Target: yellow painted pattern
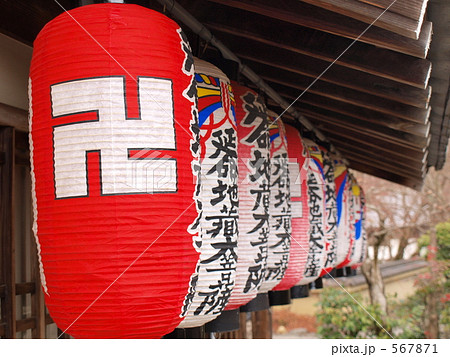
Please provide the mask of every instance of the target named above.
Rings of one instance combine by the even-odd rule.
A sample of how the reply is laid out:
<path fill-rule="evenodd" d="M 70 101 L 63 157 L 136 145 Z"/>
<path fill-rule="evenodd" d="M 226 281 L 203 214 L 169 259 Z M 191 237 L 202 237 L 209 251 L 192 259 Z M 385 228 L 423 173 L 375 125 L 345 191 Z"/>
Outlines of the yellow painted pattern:
<path fill-rule="evenodd" d="M 208 76 L 203 74 L 200 74 L 200 76 L 203 80 L 205 84 L 211 84 L 211 82 Z"/>
<path fill-rule="evenodd" d="M 216 96 L 220 95 L 220 90 L 218 89 L 210 89 L 201 87 L 197 87 L 198 96 L 201 97 L 212 96 Z"/>
<path fill-rule="evenodd" d="M 357 185 L 353 185 L 352 188 L 353 195 L 358 196 L 360 195 L 360 187 Z"/>
<path fill-rule="evenodd" d="M 341 174 L 345 172 L 346 168 L 344 165 L 337 164 L 335 167 L 335 169 L 334 174 L 335 178 L 339 177 Z"/>

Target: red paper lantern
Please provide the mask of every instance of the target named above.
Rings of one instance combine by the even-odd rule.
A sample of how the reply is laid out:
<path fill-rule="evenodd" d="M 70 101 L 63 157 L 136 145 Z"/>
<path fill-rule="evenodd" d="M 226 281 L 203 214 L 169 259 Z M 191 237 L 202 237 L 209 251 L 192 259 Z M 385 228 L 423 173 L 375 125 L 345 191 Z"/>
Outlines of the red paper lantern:
<path fill-rule="evenodd" d="M 45 26 L 35 41 L 30 74 L 30 139 L 35 223 L 34 228 L 40 253 L 42 282 L 50 315 L 61 329 L 78 338 L 157 338 L 171 331 L 180 323 L 183 303 L 190 288 L 189 279 L 195 271 L 198 255 L 192 244 L 198 231 L 188 229 L 198 214 L 194 200 L 196 177 L 192 169 L 198 157 L 198 148 L 194 145 L 198 135 L 193 65 L 189 46 L 178 25 L 163 15 L 139 6 L 118 4 L 102 4 L 82 7 L 60 15 Z"/>
<path fill-rule="evenodd" d="M 200 326 L 216 318 L 225 308 L 235 283 L 235 275 L 237 259 L 238 213 L 238 196 L 237 143 L 236 124 L 234 112 L 234 99 L 229 80 L 222 71 L 208 62 L 195 58 L 195 76 L 197 84 L 201 152 L 200 161 L 200 180 L 197 193 L 198 199 L 201 204 L 201 212 L 195 225 L 199 226 L 200 232 L 199 240 L 195 245 L 200 254 L 195 274 L 191 278 L 191 285 L 195 287 L 186 299 L 185 305 L 186 315 L 179 327 L 183 328 Z"/>
<path fill-rule="evenodd" d="M 282 280 L 273 290 L 285 290 L 294 286 L 302 280 L 305 269 L 308 256 L 309 246 L 309 220 L 308 197 L 307 177 L 309 161 L 309 155 L 297 129 L 289 125 L 285 125 L 289 163 L 290 193 L 291 217 L 292 227 L 290 253 L 289 258 L 289 263 Z"/>
<path fill-rule="evenodd" d="M 333 161 L 327 149 L 323 147 L 320 147 L 323 160 L 323 170 L 325 181 L 325 217 L 326 215 L 325 235 L 326 255 L 324 268 L 321 274 L 321 276 L 325 275 L 331 271 L 336 265 L 337 259 L 337 210 L 336 191 Z"/>
<path fill-rule="evenodd" d="M 266 292 L 272 289 L 280 283 L 283 278 L 289 262 L 289 254 L 291 243 L 291 217 L 290 194 L 290 186 L 288 160 L 288 148 L 286 134 L 283 122 L 275 113 L 269 111 L 270 161 L 270 191 L 269 214 L 269 229 L 268 252 L 266 276 L 261 288 L 261 292 Z"/>
<path fill-rule="evenodd" d="M 239 198 L 239 216 L 238 263 L 236 269 L 236 275 L 235 286 L 226 309 L 231 310 L 243 305 L 255 298 L 259 291 L 265 275 L 267 258 L 267 246 L 269 230 L 269 198 L 270 193 L 269 186 L 269 147 L 268 118 L 265 106 L 260 97 L 253 91 L 236 83 L 231 82 L 236 102 L 236 109 L 237 131 L 239 143 L 238 148 L 238 162 L 239 178 L 238 182 Z"/>
<path fill-rule="evenodd" d="M 312 140 L 305 139 L 304 142 L 308 148 L 310 156 L 310 161 L 307 185 L 308 183 L 309 211 L 310 230 L 309 249 L 308 258 L 303 278 L 299 285 L 304 285 L 314 281 L 319 277 L 325 263 L 326 254 L 325 237 L 325 227 L 326 223 L 325 210 L 325 178 L 323 172 L 323 159 L 319 147 Z"/>

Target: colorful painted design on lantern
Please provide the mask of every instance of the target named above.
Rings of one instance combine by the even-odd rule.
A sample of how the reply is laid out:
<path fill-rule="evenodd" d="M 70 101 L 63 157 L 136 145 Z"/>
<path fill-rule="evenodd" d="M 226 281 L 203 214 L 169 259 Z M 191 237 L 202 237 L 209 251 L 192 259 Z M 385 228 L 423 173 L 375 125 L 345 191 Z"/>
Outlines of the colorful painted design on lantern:
<path fill-rule="evenodd" d="M 352 176 L 352 181 L 353 183 L 352 188 L 353 210 L 354 208 L 352 227 L 354 238 L 354 242 L 350 259 L 349 266 L 351 266 L 358 263 L 361 256 L 364 243 L 362 237 L 362 211 L 361 194 L 361 190 L 359 185 L 356 179 Z"/>
<path fill-rule="evenodd" d="M 323 160 L 318 146 L 310 140 L 305 139 L 305 145 L 307 145 L 311 157 L 308 174 L 308 185 L 310 232 L 308 259 L 302 283 L 306 284 L 315 280 L 319 277 L 324 265 L 326 256 L 325 237 L 325 179 L 323 173 Z"/>
<path fill-rule="evenodd" d="M 187 230 L 198 213 L 193 203 L 197 178 L 193 169 L 199 157 L 197 141 L 198 129 L 193 61 L 189 45 L 177 24 L 163 15 L 136 5 L 99 4 L 80 7 L 60 15 L 45 26 L 36 39 L 30 71 L 30 142 L 34 216 L 34 232 L 40 249 L 46 304 L 53 319 L 61 330 L 80 338 L 158 338 L 172 331 L 181 322 L 180 311 L 199 257 L 192 244 L 196 232 Z M 135 53 L 148 53 L 146 62 L 136 60 Z M 93 41 L 73 18 L 77 20 L 98 42 Z M 164 57 L 160 53 L 170 53 L 170 58 Z M 111 60 L 111 55 L 121 66 Z"/>
<path fill-rule="evenodd" d="M 361 240 L 360 244 L 361 244 L 359 255 L 359 256 L 354 259 L 355 263 L 352 267 L 352 269 L 356 269 L 360 266 L 361 266 L 365 259 L 366 259 L 367 249 L 367 233 L 365 229 L 366 211 L 366 201 L 364 192 L 362 188 L 360 186 L 360 192 L 361 214 L 361 236 L 360 240 Z"/>
<path fill-rule="evenodd" d="M 336 268 L 340 268 L 348 266 L 351 262 L 355 249 L 355 232 L 356 232 L 355 228 L 356 210 L 357 210 L 356 206 L 357 202 L 354 196 L 353 188 L 354 184 L 354 178 L 349 172 L 348 177 L 348 184 L 346 188 L 347 193 L 348 197 L 348 201 L 347 212 L 348 220 L 341 223 L 348 225 L 347 226 L 347 233 L 348 249 L 345 253 L 344 260 Z"/>
<path fill-rule="evenodd" d="M 269 113 L 270 163 L 269 161 L 270 176 L 269 229 L 267 267 L 264 281 L 261 287 L 261 292 L 267 292 L 279 284 L 283 277 L 287 268 L 289 260 L 289 253 L 291 242 L 291 218 L 290 195 L 290 187 L 288 161 L 286 133 L 282 122 L 275 113 Z"/>
<path fill-rule="evenodd" d="M 309 219 L 308 196 L 307 177 L 309 162 L 309 155 L 307 150 L 301 139 L 299 132 L 293 127 L 289 125 L 285 125 L 289 162 L 290 197 L 291 213 L 291 242 L 289 256 L 289 262 L 282 281 L 272 290 L 286 290 L 301 282 L 305 271 L 309 248 Z"/>
<path fill-rule="evenodd" d="M 238 162 L 239 176 L 238 186 L 239 190 L 239 217 L 238 262 L 236 273 L 236 283 L 227 306 L 227 310 L 234 309 L 252 300 L 257 294 L 263 281 L 267 262 L 267 247 L 269 231 L 269 200 L 270 196 L 269 181 L 269 147 L 268 118 L 265 105 L 255 92 L 232 81 L 233 90 L 236 100 L 236 110 L 237 130 L 239 142 L 238 149 L 239 158 Z"/>
<path fill-rule="evenodd" d="M 334 168 L 333 161 L 327 149 L 320 147 L 323 160 L 323 170 L 325 181 L 325 213 L 326 217 L 325 235 L 326 257 L 324 268 L 320 276 L 322 276 L 328 273 L 336 266 L 337 258 L 337 207 L 336 192 Z"/>
<path fill-rule="evenodd" d="M 312 142 L 313 141 L 308 141 L 308 142 L 313 144 L 307 146 L 309 151 L 310 157 L 315 163 L 322 176 L 325 177 L 323 169 L 323 157 L 318 145 Z"/>
<path fill-rule="evenodd" d="M 237 138 L 231 88 L 228 79 L 217 67 L 199 59 L 194 59 L 197 85 L 199 116 L 201 156 L 200 165 L 200 184 L 197 191 L 197 199 L 200 203 L 201 209 L 199 215 L 192 227 L 200 230 L 199 240 L 195 242 L 195 247 L 200 254 L 195 274 L 191 278 L 191 289 L 186 298 L 182 316 L 186 317 L 179 326 L 183 328 L 200 326 L 212 320 L 222 312 L 227 303 L 235 283 L 235 273 L 237 261 L 238 211 L 238 199 L 237 182 L 238 178 L 237 161 Z"/>
<path fill-rule="evenodd" d="M 205 123 L 210 117 L 214 118 L 214 112 L 219 109 L 222 108 L 225 114 L 224 118 L 221 120 L 212 124 L 207 124 L 206 129 L 209 131 L 220 126 L 226 121 L 232 121 L 234 126 L 236 121 L 235 116 L 235 101 L 231 86 L 229 83 L 221 81 L 219 77 L 209 76 L 205 74 L 196 73 L 195 78 L 197 82 L 198 103 L 199 111 L 199 126 L 205 128 Z M 209 135 L 204 137 L 208 139 Z"/>
<path fill-rule="evenodd" d="M 362 246 L 361 255 L 359 259 L 358 264 L 362 264 L 366 258 L 367 252 L 367 243 L 368 245 L 366 226 L 367 209 L 366 202 L 366 198 L 364 190 L 363 190 L 361 186 L 360 190 L 361 210 L 361 232 Z"/>

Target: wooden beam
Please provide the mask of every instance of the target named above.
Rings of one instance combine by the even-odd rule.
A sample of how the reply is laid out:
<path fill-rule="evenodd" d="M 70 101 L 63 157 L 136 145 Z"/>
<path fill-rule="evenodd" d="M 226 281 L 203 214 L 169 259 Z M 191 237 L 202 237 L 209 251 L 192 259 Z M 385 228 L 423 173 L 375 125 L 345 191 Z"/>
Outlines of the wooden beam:
<path fill-rule="evenodd" d="M 320 81 L 317 81 L 314 85 L 309 88 L 308 92 L 364 108 L 376 111 L 415 122 L 427 122 L 432 107 L 423 109 L 388 100 L 389 99 L 382 98 L 353 90 L 344 88 L 333 84 Z M 311 80 L 303 80 L 299 77 L 284 78 L 280 76 L 275 76 L 261 75 L 262 78 L 275 90 L 286 99 L 293 100 L 297 98 L 311 84 Z"/>
<path fill-rule="evenodd" d="M 240 312 L 239 316 L 240 326 L 239 330 L 239 334 L 238 338 L 241 339 L 247 339 L 247 313 L 245 312 Z"/>
<path fill-rule="evenodd" d="M 416 58 L 362 43 L 355 42 L 350 48 L 351 41 L 346 39 L 321 32 L 284 23 L 276 24 L 269 24 L 251 20 L 241 21 L 241 19 L 228 18 L 222 22 L 215 14 L 213 22 L 207 22 L 207 27 L 216 34 L 218 38 L 232 50 L 237 51 L 244 46 L 254 47 L 259 45 L 269 51 L 273 48 L 281 48 L 292 52 L 308 55 L 329 62 L 334 62 L 346 49 L 346 51 L 335 63 L 354 69 L 423 89 L 427 87 L 428 82 L 431 71 L 431 62 L 427 60 Z"/>
<path fill-rule="evenodd" d="M 6 323 L 0 323 L 0 337 L 5 337 L 6 329 Z"/>
<path fill-rule="evenodd" d="M 355 159 L 349 159 L 350 163 L 350 168 L 366 173 L 370 175 L 374 176 L 405 186 L 412 188 L 416 190 L 420 190 L 423 184 L 423 180 L 419 178 L 409 178 L 403 177 L 387 171 L 367 165 Z"/>
<path fill-rule="evenodd" d="M 252 339 L 272 339 L 272 332 L 271 313 L 269 308 L 265 310 L 257 311 L 251 313 L 252 319 Z"/>
<path fill-rule="evenodd" d="M 20 131 L 16 131 L 15 134 L 15 165 L 28 166 L 29 168 L 30 164 L 29 143 L 28 133 Z"/>
<path fill-rule="evenodd" d="M 424 12 L 419 20 L 415 20 L 383 9 L 355 0 L 301 0 L 303 1 L 338 13 L 373 25 L 416 40 L 418 39 L 422 24 Z"/>
<path fill-rule="evenodd" d="M 316 107 L 330 110 L 337 113 L 343 114 L 347 116 L 372 123 L 377 124 L 399 131 L 425 137 L 429 135 L 430 125 L 429 121 L 424 125 L 390 115 L 363 108 L 336 100 L 310 93 L 307 93 L 296 102 L 296 106 L 303 107 L 305 104 Z M 268 105 L 277 105 L 272 101 L 268 100 Z"/>
<path fill-rule="evenodd" d="M 29 329 L 34 329 L 36 326 L 36 321 L 34 317 L 29 318 L 16 321 L 16 332 L 21 332 L 25 331 Z"/>
<path fill-rule="evenodd" d="M 412 175 L 418 177 L 422 177 L 426 174 L 427 170 L 425 166 L 423 166 L 423 170 L 421 167 L 414 168 L 414 171 L 411 167 L 407 167 L 401 162 L 402 164 L 395 163 L 391 160 L 387 165 L 383 160 L 378 157 L 376 157 L 376 153 L 372 152 L 368 153 L 358 150 L 358 153 L 354 153 L 354 148 L 348 148 L 342 145 L 339 145 L 339 152 L 346 157 L 353 158 L 351 157 L 363 158 L 369 162 L 378 163 L 382 162 L 381 166 L 371 165 L 373 166 L 380 167 L 384 166 L 391 169 L 394 167 L 395 168 L 394 172 L 400 174 L 402 173 L 409 177 Z"/>
<path fill-rule="evenodd" d="M 13 127 L 17 130 L 24 132 L 28 132 L 28 112 L 24 110 L 20 109 L 1 103 L 0 104 L 0 125 Z"/>
<path fill-rule="evenodd" d="M 378 7 L 384 9 L 390 6 L 389 11 L 395 13 L 399 14 L 417 21 L 420 21 L 421 17 L 423 17 L 427 6 L 428 0 L 396 0 L 394 3 L 393 0 L 358 0 L 358 1 Z"/>
<path fill-rule="evenodd" d="M 397 163 L 394 164 L 388 161 L 386 162 L 357 152 L 351 149 L 340 147 L 339 151 L 344 154 L 347 159 L 354 160 L 358 160 L 371 166 L 382 169 L 386 171 L 394 173 L 400 176 L 407 177 L 413 177 L 422 179 L 425 175 L 425 172 L 415 169 L 407 168 L 397 165 Z"/>
<path fill-rule="evenodd" d="M 354 129 L 367 134 L 382 138 L 393 143 L 402 144 L 408 147 L 417 148 L 421 149 L 427 146 L 428 138 L 423 136 L 419 136 L 398 131 L 375 124 L 362 121 L 362 120 L 346 116 L 339 113 L 333 112 L 326 109 L 315 107 L 305 104 L 296 107 L 304 115 L 325 123 L 332 123 L 345 129 L 350 128 Z"/>
<path fill-rule="evenodd" d="M 352 139 L 357 142 L 364 146 L 369 146 L 375 149 L 379 148 L 383 148 L 394 153 L 400 153 L 407 156 L 412 156 L 416 157 L 424 155 L 425 149 L 413 148 L 396 143 L 391 142 L 379 137 L 368 135 L 357 130 L 350 128 L 343 128 L 332 123 L 326 123 L 312 120 L 314 118 L 310 118 L 317 127 L 319 129 L 325 133 L 323 134 L 332 133 L 330 134 L 338 133 L 342 137 Z"/>
<path fill-rule="evenodd" d="M 351 134 L 343 137 L 336 135 L 332 127 L 328 133 L 326 129 L 321 129 L 327 137 L 340 153 L 348 160 L 359 160 L 364 163 L 365 169 L 360 170 L 367 172 L 373 169 L 382 170 L 389 174 L 390 178 L 385 175 L 381 177 L 404 184 L 416 188 L 425 174 L 425 166 L 423 160 L 410 156 L 399 154 L 390 148 L 378 147 L 371 143 L 367 147 L 363 146 L 366 142 Z M 416 182 L 407 182 L 411 177 L 416 177 Z M 293 122 L 292 125 L 297 126 Z M 426 156 L 427 152 L 424 155 Z"/>
<path fill-rule="evenodd" d="M 3 284 L 1 285 L 0 286 L 0 298 L 4 298 L 6 293 L 6 286 L 7 285 Z"/>
<path fill-rule="evenodd" d="M 306 55 L 298 54 L 293 55 L 292 52 L 283 49 L 275 48 L 272 50 L 263 49 L 261 46 L 249 47 L 242 46 L 235 54 L 253 69 L 255 69 L 255 63 L 272 67 L 286 72 L 286 74 L 292 73 L 309 77 L 315 79 L 319 76 L 322 81 L 333 83 L 345 87 L 386 98 L 402 103 L 422 108 L 427 108 L 431 95 L 431 86 L 424 89 L 417 88 L 374 75 L 335 64 L 322 75 L 322 72 L 328 67 L 329 63 Z"/>
<path fill-rule="evenodd" d="M 422 136 L 428 136 L 430 124 L 429 120 L 425 121 L 425 123 L 419 123 L 369 109 L 360 107 L 355 105 L 343 102 L 311 93 L 307 93 L 298 100 L 298 105 L 309 104 L 314 106 L 332 110 L 339 113 L 350 116 L 369 122 L 385 126 L 395 130 Z"/>
<path fill-rule="evenodd" d="M 418 154 L 415 156 L 410 156 L 401 154 L 368 144 L 363 146 L 361 142 L 354 138 L 343 137 L 338 134 L 332 133 L 327 133 L 327 136 L 330 140 L 333 145 L 337 148 L 346 147 L 355 149 L 356 147 L 358 151 L 369 155 L 372 154 L 380 155 L 382 157 L 389 157 L 391 161 L 396 162 L 407 162 L 411 165 L 422 168 L 426 167 L 423 154 Z"/>
<path fill-rule="evenodd" d="M 1 272 L 0 283 L 6 286 L 6 295 L 1 302 L 1 320 L 6 323 L 5 334 L 5 338 L 15 338 L 16 334 L 16 308 L 15 285 L 15 247 L 13 227 L 13 207 L 14 159 L 14 128 L 10 127 L 0 126 L 0 152 L 4 152 L 5 161 L 0 167 L 0 236 Z"/>
<path fill-rule="evenodd" d="M 31 294 L 35 293 L 35 283 L 33 282 L 28 282 L 24 283 L 16 283 L 15 291 L 15 295 L 18 296 L 18 295 Z"/>
<path fill-rule="evenodd" d="M 293 24 L 329 33 L 346 38 L 355 39 L 359 37 L 369 26 L 365 23 L 334 12 L 296 0 L 286 0 L 274 3 L 272 0 L 248 0 L 244 1 L 226 0 L 208 0 L 215 3 L 236 8 Z M 432 26 L 430 22 L 425 22 L 420 33 L 418 40 L 408 38 L 374 26 L 370 27 L 358 41 L 421 58 L 426 58 L 431 39 Z M 217 13 L 214 8 L 210 8 L 209 13 Z"/>

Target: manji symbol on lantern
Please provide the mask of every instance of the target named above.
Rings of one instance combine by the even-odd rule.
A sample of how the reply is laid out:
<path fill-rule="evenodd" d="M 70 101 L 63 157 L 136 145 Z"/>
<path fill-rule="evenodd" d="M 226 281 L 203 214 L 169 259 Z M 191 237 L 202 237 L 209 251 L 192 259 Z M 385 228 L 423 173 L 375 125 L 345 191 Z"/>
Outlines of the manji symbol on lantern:
<path fill-rule="evenodd" d="M 59 327 L 75 337 L 86 338 L 157 338 L 172 331 L 181 321 L 182 306 L 199 256 L 192 244 L 197 232 L 187 230 L 198 215 L 195 203 L 196 176 L 192 169 L 198 158 L 198 148 L 194 145 L 198 138 L 193 61 L 189 46 L 177 24 L 163 15 L 136 5 L 104 4 L 81 7 L 61 15 L 47 24 L 36 39 L 30 73 L 30 139 L 35 223 L 34 229 L 40 253 L 42 282 L 50 315 Z"/>
<path fill-rule="evenodd" d="M 208 62 L 195 58 L 195 76 L 197 84 L 201 151 L 200 164 L 200 177 L 197 198 L 202 209 L 193 227 L 200 227 L 199 240 L 194 243 L 200 254 L 196 272 L 191 279 L 191 290 L 186 299 L 184 309 L 185 318 L 179 327 L 193 327 L 200 326 L 216 318 L 225 308 L 235 283 L 235 275 L 237 260 L 238 212 L 238 192 L 237 147 L 236 124 L 234 110 L 234 99 L 229 80 L 222 71 Z"/>
<path fill-rule="evenodd" d="M 238 152 L 238 158 L 239 178 L 238 182 L 239 196 L 239 228 L 238 251 L 238 262 L 236 270 L 236 283 L 228 304 L 225 310 L 233 310 L 247 303 L 255 297 L 259 291 L 265 275 L 267 259 L 267 249 L 269 229 L 269 200 L 270 196 L 269 183 L 269 145 L 268 120 L 266 108 L 260 97 L 253 91 L 232 81 L 232 85 L 236 101 L 236 108 L 237 132 L 239 141 Z"/>

